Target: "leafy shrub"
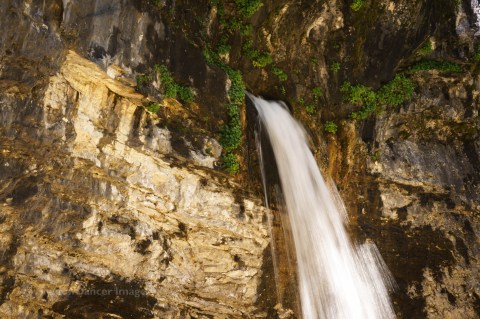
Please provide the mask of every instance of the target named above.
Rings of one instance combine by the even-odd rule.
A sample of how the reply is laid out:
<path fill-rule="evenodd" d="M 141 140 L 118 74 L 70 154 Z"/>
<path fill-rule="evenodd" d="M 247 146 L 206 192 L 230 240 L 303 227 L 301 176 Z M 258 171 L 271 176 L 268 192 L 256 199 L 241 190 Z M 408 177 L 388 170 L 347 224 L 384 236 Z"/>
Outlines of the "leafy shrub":
<path fill-rule="evenodd" d="M 369 105 L 364 105 L 359 111 L 353 112 L 351 114 L 352 119 L 356 119 L 361 120 L 368 118 L 371 115 L 375 113 L 379 113 L 380 110 L 377 104 L 367 104 Z"/>
<path fill-rule="evenodd" d="M 217 47 L 217 51 L 219 55 L 229 54 L 231 47 L 228 43 L 228 37 L 224 36 L 222 36 L 219 43 Z"/>
<path fill-rule="evenodd" d="M 306 104 L 304 99 L 302 98 L 297 101 L 299 105 L 301 105 L 305 110 L 308 114 L 314 114 L 316 110 L 316 106 L 313 104 Z"/>
<path fill-rule="evenodd" d="M 354 112 L 350 115 L 354 119 L 365 119 L 371 115 L 380 112 L 382 106 L 398 106 L 411 99 L 412 98 L 415 87 L 411 80 L 401 75 L 396 75 L 394 79 L 380 88 L 377 92 L 374 91 L 370 88 L 362 85 L 353 85 L 348 82 L 344 83 L 341 88 L 345 100 L 357 106 L 361 107 L 359 111 Z"/>
<path fill-rule="evenodd" d="M 152 81 L 152 77 L 150 75 L 146 74 L 144 74 L 136 76 L 136 89 L 138 90 Z"/>
<path fill-rule="evenodd" d="M 345 94 L 345 99 L 351 103 L 359 106 L 372 105 L 376 104 L 376 94 L 372 89 L 362 85 L 355 85 L 355 86 L 348 82 L 345 82 L 341 87 L 341 92 Z"/>
<path fill-rule="evenodd" d="M 319 98 L 323 96 L 323 93 L 320 87 L 316 87 L 312 89 L 312 93 L 314 100 L 318 100 Z"/>
<path fill-rule="evenodd" d="M 263 4 L 261 0 L 235 0 L 235 4 L 236 4 L 238 10 L 242 17 L 247 18 L 251 17 L 259 8 L 263 6 Z"/>
<path fill-rule="evenodd" d="M 235 174 L 239 171 L 240 167 L 238 159 L 236 155 L 232 153 L 226 153 L 222 158 L 222 167 L 226 170 L 231 174 Z"/>
<path fill-rule="evenodd" d="M 240 119 L 238 114 L 235 116 L 230 118 L 230 120 L 227 124 L 223 126 L 221 133 L 220 142 L 222 146 L 226 152 L 231 152 L 235 150 L 240 146 L 242 134 L 241 124 Z"/>
<path fill-rule="evenodd" d="M 263 68 L 272 63 L 273 63 L 273 59 L 270 54 L 265 52 L 261 52 L 253 47 L 253 43 L 252 40 L 248 40 L 243 44 L 242 49 L 243 53 L 248 57 L 252 59 L 252 63 L 254 67 L 261 68 Z"/>
<path fill-rule="evenodd" d="M 474 55 L 474 60 L 478 62 L 480 61 L 480 44 L 478 44 L 476 50 L 475 54 Z"/>
<path fill-rule="evenodd" d="M 220 67 L 227 75 L 231 81 L 231 85 L 228 94 L 230 102 L 225 105 L 229 119 L 228 123 L 223 126 L 221 131 L 220 142 L 224 150 L 225 154 L 222 158 L 222 167 L 232 174 L 238 172 L 239 168 L 238 159 L 234 153 L 241 143 L 242 133 L 242 129 L 240 117 L 240 107 L 243 103 L 245 95 L 245 85 L 240 71 L 232 69 L 231 67 L 221 60 L 218 54 L 208 48 L 204 50 L 203 54 L 208 64 L 214 65 Z"/>
<path fill-rule="evenodd" d="M 329 133 L 335 134 L 337 132 L 338 128 L 338 126 L 332 121 L 326 121 L 325 123 L 324 130 Z"/>
<path fill-rule="evenodd" d="M 180 100 L 185 102 L 189 102 L 193 101 L 194 97 L 194 94 L 191 88 L 178 85 L 177 88 L 177 95 Z"/>
<path fill-rule="evenodd" d="M 284 80 L 285 82 L 288 78 L 287 74 L 281 69 L 280 68 L 276 66 L 272 66 L 271 70 L 274 75 L 277 76 L 278 79 L 283 82 Z"/>
<path fill-rule="evenodd" d="M 245 85 L 241 73 L 237 70 L 233 69 L 219 58 L 218 54 L 208 48 L 203 51 L 203 55 L 207 63 L 221 68 L 227 75 L 231 81 L 231 85 L 228 93 L 232 104 L 237 105 L 237 106 L 242 104 L 244 99 Z"/>
<path fill-rule="evenodd" d="M 236 105 L 237 107 L 243 103 L 245 95 L 245 89 L 246 91 L 245 85 L 243 81 L 242 75 L 240 71 L 231 69 L 230 67 L 226 67 L 225 71 L 231 81 L 231 85 L 228 94 L 233 105 Z"/>
<path fill-rule="evenodd" d="M 254 49 L 253 45 L 253 41 L 250 39 L 246 41 L 245 42 L 242 47 L 242 52 L 248 57 L 253 59 L 253 58 L 257 57 L 260 53 L 258 50 Z"/>
<path fill-rule="evenodd" d="M 381 152 L 380 150 L 376 150 L 376 151 L 372 153 L 370 157 L 373 162 L 378 162 L 381 158 Z"/>
<path fill-rule="evenodd" d="M 190 87 L 186 87 L 176 83 L 171 74 L 168 70 L 166 66 L 162 65 L 155 65 L 154 70 L 159 76 L 164 92 L 164 96 L 168 98 L 178 98 L 182 101 L 186 102 L 190 102 L 193 100 L 194 96 L 192 89 Z"/>
<path fill-rule="evenodd" d="M 431 60 L 426 60 L 418 62 L 411 67 L 409 69 L 410 72 L 437 70 L 441 72 L 444 72 L 459 73 L 463 72 L 463 67 L 459 64 L 447 61 Z"/>
<path fill-rule="evenodd" d="M 170 98 L 176 98 L 177 94 L 177 88 L 178 88 L 173 78 L 165 65 L 154 65 L 154 70 L 159 74 L 160 80 L 164 90 L 164 93 L 165 97 Z"/>
<path fill-rule="evenodd" d="M 239 18 L 235 17 L 228 17 L 228 19 L 222 20 L 221 23 L 229 32 L 234 32 L 239 29 L 241 28 L 242 22 Z"/>
<path fill-rule="evenodd" d="M 273 63 L 273 59 L 271 55 L 268 53 L 262 52 L 254 58 L 252 62 L 254 67 L 261 68 L 263 68 L 272 63 Z"/>
<path fill-rule="evenodd" d="M 206 62 L 211 65 L 219 66 L 219 62 L 220 63 L 218 55 L 217 55 L 209 48 L 208 48 L 203 51 L 203 56 Z"/>
<path fill-rule="evenodd" d="M 150 103 L 146 106 L 146 109 L 151 112 L 156 114 L 159 110 L 160 109 L 160 105 L 158 103 L 152 102 Z"/>
<path fill-rule="evenodd" d="M 305 105 L 305 109 L 308 114 L 314 114 L 316 111 L 316 106 L 313 104 L 307 104 L 309 105 Z"/>
<path fill-rule="evenodd" d="M 332 72 L 336 74 L 340 69 L 341 65 L 339 62 L 335 62 L 331 64 L 330 68 Z"/>
<path fill-rule="evenodd" d="M 354 11 L 359 11 L 364 5 L 364 0 L 354 0 L 350 6 L 350 8 Z"/>
<path fill-rule="evenodd" d="M 253 31 L 253 27 L 249 24 L 241 24 L 240 27 L 240 31 L 241 35 L 246 36 L 250 36 Z"/>
<path fill-rule="evenodd" d="M 411 99 L 413 95 L 415 87 L 413 83 L 410 79 L 405 77 L 401 75 L 396 75 L 394 79 L 385 85 L 379 90 L 378 95 L 378 101 L 381 105 L 398 106 Z"/>
<path fill-rule="evenodd" d="M 422 56 L 426 56 L 432 53 L 433 52 L 433 48 L 432 43 L 430 40 L 427 40 L 423 46 L 418 50 L 418 54 Z"/>

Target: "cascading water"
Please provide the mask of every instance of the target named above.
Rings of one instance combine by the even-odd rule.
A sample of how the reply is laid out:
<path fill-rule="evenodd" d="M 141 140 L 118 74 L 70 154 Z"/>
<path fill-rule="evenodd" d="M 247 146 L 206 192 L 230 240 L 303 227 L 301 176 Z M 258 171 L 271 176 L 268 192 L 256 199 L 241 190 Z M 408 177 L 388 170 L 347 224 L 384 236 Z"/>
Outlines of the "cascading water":
<path fill-rule="evenodd" d="M 332 318 L 348 319 L 381 318 L 395 318 L 388 294 L 388 289 L 393 287 L 393 282 L 379 252 L 373 244 L 364 244 L 358 247 L 353 247 L 350 242 L 344 225 L 347 216 L 342 201 L 327 186 L 307 143 L 304 129 L 290 114 L 286 108 L 277 102 L 264 100 L 248 94 L 250 100 L 254 103 L 271 144 L 278 169 L 288 214 L 296 253 L 298 278 L 303 319 Z"/>

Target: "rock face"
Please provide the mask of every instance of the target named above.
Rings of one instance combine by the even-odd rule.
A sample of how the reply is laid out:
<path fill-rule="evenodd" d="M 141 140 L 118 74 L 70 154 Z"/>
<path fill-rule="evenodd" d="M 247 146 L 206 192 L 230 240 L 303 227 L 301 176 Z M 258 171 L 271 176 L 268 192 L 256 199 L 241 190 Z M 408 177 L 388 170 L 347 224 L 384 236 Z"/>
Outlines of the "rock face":
<path fill-rule="evenodd" d="M 263 316 L 255 306 L 263 261 L 263 253 L 268 243 L 266 227 L 262 220 L 265 212 L 256 200 L 239 197 L 234 184 L 227 190 L 228 181 L 199 167 L 183 164 L 180 159 L 167 158 L 155 146 L 169 141 L 151 131 L 156 119 L 138 104 L 141 95 L 109 77 L 94 64 L 69 51 L 58 74 L 50 78 L 41 104 L 20 101 L 6 95 L 1 102 L 2 143 L 1 164 L 2 271 L 1 316 L 16 318 L 37 316 L 88 318 L 96 317 L 175 318 L 237 318 Z M 147 117 L 153 124 L 146 125 Z"/>
<path fill-rule="evenodd" d="M 400 110 L 383 116 L 376 122 L 372 154 L 377 154 L 369 159 L 369 171 L 373 175 L 380 197 L 381 224 L 395 233 L 370 229 L 369 233 L 384 247 L 387 259 L 401 289 L 406 291 L 412 305 L 417 305 L 417 309 L 401 309 L 401 313 L 416 317 L 425 316 L 429 318 L 477 318 L 479 314 L 480 288 L 477 283 L 480 266 L 479 259 L 479 229 L 480 195 L 479 92 L 475 89 L 480 81 L 479 76 L 440 76 L 435 72 L 429 72 L 418 77 L 419 90 L 417 99 Z M 426 314 L 419 312 L 424 306 Z"/>
<path fill-rule="evenodd" d="M 352 233 L 359 242 L 367 238 L 376 243 L 399 286 L 392 298 L 398 318 L 480 318 L 479 256 L 480 176 L 479 107 L 480 80 L 478 63 L 473 58 L 478 44 L 476 16 L 469 1 L 357 1 L 361 8 L 353 10 L 351 0 L 266 1 L 251 18 L 240 18 L 251 25 L 252 34 L 229 29 L 237 20 L 235 1 L 220 1 L 224 6 L 223 21 L 216 1 L 96 0 L 72 1 L 4 0 L 0 4 L 0 318 L 217 318 L 294 317 L 295 300 L 293 271 L 280 262 L 278 287 L 274 287 L 265 209 L 260 204 L 261 190 L 250 145 L 252 132 L 245 132 L 242 177 L 232 178 L 217 170 L 222 150 L 217 137 L 227 117 L 228 92 L 232 84 L 223 68 L 205 61 L 203 50 L 229 44 L 231 50 L 221 58 L 242 74 L 246 87 L 255 93 L 288 101 L 295 115 L 306 124 L 319 163 L 337 183 L 348 209 Z M 378 87 L 422 58 L 457 62 L 464 67 L 461 73 L 430 71 L 407 73 L 417 86 L 412 100 L 364 121 L 353 121 L 349 116 L 356 106 L 343 100 L 340 87 L 344 81 Z M 159 92 L 162 80 L 155 76 L 147 86 L 134 88 L 136 75 L 150 75 L 155 64 L 166 65 L 177 82 L 194 88 L 195 101 L 183 105 Z M 267 52 L 288 78 L 282 81 L 272 73 L 272 66 L 255 67 L 243 48 L 250 41 L 256 51 Z M 282 229 L 273 229 L 280 234 L 273 244 L 281 261 L 288 256 L 288 248 L 281 244 Z M 333 119 L 339 126 L 337 135 L 324 133 L 323 123 Z M 292 298 L 274 311 L 276 289 Z M 161 110 L 154 115 L 142 106 L 157 101 Z M 422 56 L 418 50 L 428 39 L 433 51 Z"/>
<path fill-rule="evenodd" d="M 412 101 L 397 109 L 389 109 L 374 119 L 370 119 L 361 124 L 358 130 L 350 125 L 345 125 L 339 138 L 343 145 L 334 140 L 329 164 L 340 168 L 335 174 L 342 188 L 341 193 L 346 202 L 353 227 L 359 241 L 367 238 L 374 241 L 379 248 L 398 285 L 392 297 L 398 318 L 479 318 L 478 258 L 479 254 L 479 171 L 479 92 L 475 89 L 480 78 L 469 74 L 440 74 L 433 70 L 412 76 L 418 88 Z"/>

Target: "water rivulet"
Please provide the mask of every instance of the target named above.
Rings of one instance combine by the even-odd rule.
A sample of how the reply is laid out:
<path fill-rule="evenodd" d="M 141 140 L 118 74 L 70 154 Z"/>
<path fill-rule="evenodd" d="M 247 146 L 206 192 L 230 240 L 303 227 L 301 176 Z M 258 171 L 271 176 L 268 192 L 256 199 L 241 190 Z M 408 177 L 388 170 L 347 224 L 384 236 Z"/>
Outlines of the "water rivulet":
<path fill-rule="evenodd" d="M 249 95 L 257 110 L 264 130 L 268 135 L 276 161 L 295 248 L 302 311 L 304 319 L 331 318 L 359 319 L 368 318 L 395 318 L 387 291 L 394 285 L 387 269 L 376 247 L 371 242 L 356 246 L 352 245 L 345 228 L 347 216 L 344 206 L 334 187 L 328 187 L 323 178 L 308 145 L 303 127 L 295 120 L 281 103 L 265 100 Z"/>

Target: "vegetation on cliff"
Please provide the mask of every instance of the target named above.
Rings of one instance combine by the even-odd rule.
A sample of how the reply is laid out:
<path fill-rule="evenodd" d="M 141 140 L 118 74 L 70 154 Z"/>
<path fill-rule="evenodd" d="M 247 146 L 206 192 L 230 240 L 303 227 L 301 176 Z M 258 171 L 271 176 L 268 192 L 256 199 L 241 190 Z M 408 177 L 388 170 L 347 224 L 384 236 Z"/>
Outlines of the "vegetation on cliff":
<path fill-rule="evenodd" d="M 360 107 L 360 110 L 352 112 L 351 115 L 352 119 L 365 119 L 371 115 L 381 112 L 383 107 L 396 107 L 410 100 L 413 95 L 415 87 L 412 80 L 402 75 L 396 75 L 394 79 L 386 84 L 376 91 L 364 85 L 354 85 L 345 81 L 341 88 L 341 92 L 344 93 L 344 100 L 354 105 Z"/>

